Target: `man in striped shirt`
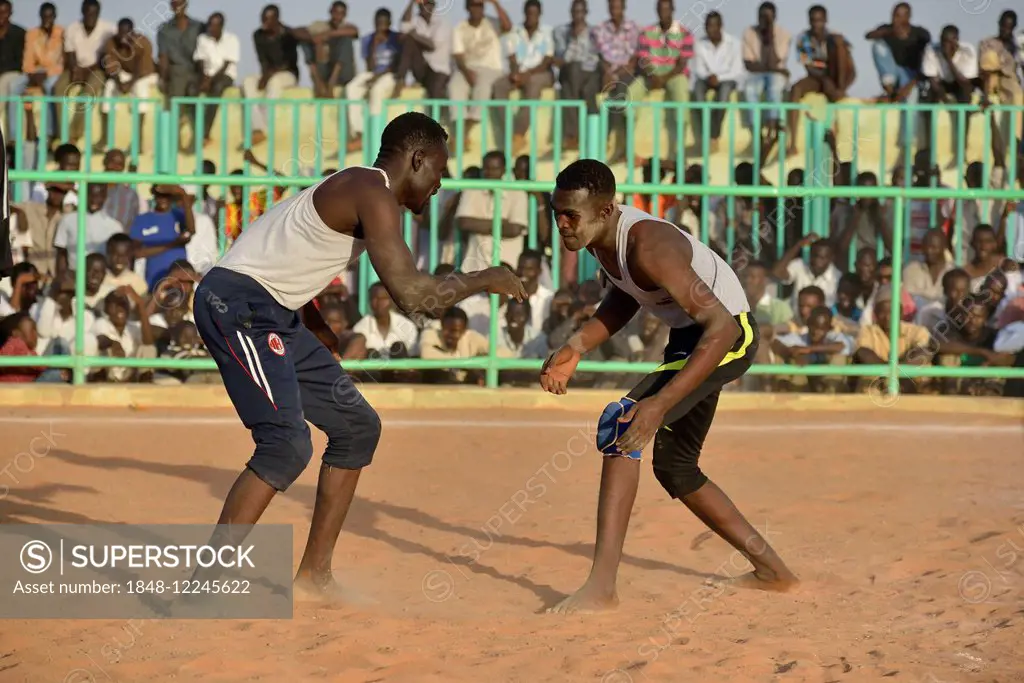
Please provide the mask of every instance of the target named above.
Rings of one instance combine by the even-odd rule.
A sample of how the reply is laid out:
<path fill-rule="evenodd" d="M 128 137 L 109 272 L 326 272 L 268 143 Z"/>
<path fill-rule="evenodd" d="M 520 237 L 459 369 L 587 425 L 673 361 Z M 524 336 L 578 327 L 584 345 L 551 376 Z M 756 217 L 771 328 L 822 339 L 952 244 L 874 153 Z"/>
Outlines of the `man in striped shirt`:
<path fill-rule="evenodd" d="M 636 50 L 641 29 L 635 22 L 625 17 L 625 0 L 609 0 L 608 7 L 610 19 L 594 28 L 594 37 L 601 60 L 602 68 L 602 90 L 610 100 L 622 103 L 631 101 L 627 92 L 636 72 L 637 58 Z M 608 163 L 615 163 L 625 158 L 625 108 L 621 105 L 608 108 L 609 130 L 616 130 L 615 149 Z"/>

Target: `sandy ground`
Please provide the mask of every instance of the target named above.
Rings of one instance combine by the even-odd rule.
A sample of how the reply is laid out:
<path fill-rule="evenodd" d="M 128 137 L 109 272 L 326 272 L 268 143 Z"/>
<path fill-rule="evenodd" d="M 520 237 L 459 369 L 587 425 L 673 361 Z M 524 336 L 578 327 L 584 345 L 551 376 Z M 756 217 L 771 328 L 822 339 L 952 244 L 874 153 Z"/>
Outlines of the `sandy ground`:
<path fill-rule="evenodd" d="M 639 683 L 646 681 L 1024 681 L 1024 431 L 1013 420 L 906 414 L 723 413 L 712 430 L 702 464 L 804 580 L 800 591 L 782 596 L 720 588 L 705 580 L 744 573 L 746 562 L 662 492 L 646 464 L 620 575 L 621 608 L 609 614 L 563 617 L 543 611 L 579 585 L 589 568 L 600 463 L 592 448 L 592 415 L 423 411 L 384 413 L 385 431 L 374 465 L 365 472 L 335 557 L 336 574 L 360 600 L 332 608 L 297 605 L 292 621 L 22 620 L 0 622 L 0 682 L 273 681 L 449 682 L 580 681 Z M 210 523 L 252 446 L 230 412 L 0 411 L 1 466 L 41 433 L 52 429 L 56 446 L 22 470 L 0 505 L 2 523 Z M 304 546 L 315 489 L 315 465 L 264 516 L 265 521 L 294 524 L 294 562 Z"/>

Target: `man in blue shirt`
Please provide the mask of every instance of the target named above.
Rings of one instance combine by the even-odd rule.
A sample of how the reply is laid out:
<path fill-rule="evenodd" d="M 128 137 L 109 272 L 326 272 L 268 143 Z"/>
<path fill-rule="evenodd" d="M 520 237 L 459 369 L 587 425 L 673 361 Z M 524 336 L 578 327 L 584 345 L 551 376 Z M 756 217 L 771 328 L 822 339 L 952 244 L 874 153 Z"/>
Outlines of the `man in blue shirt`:
<path fill-rule="evenodd" d="M 375 31 L 371 34 L 364 36 L 361 41 L 361 54 L 367 66 L 367 71 L 357 76 L 346 86 L 345 95 L 346 99 L 358 101 L 366 98 L 369 92 L 370 112 L 377 115 L 382 107 L 383 100 L 390 96 L 395 87 L 394 72 L 397 67 L 401 48 L 399 34 L 391 29 L 391 12 L 383 8 L 377 11 L 375 17 Z M 347 151 L 358 151 L 362 149 L 362 135 L 364 128 L 363 106 L 359 105 L 351 105 L 348 112 L 351 137 Z"/>
<path fill-rule="evenodd" d="M 130 236 L 134 243 L 135 258 L 146 258 L 145 277 L 150 290 L 155 292 L 158 282 L 170 274 L 171 265 L 177 260 L 187 258 L 185 246 L 190 240 L 195 231 L 192 207 L 195 198 L 186 194 L 182 187 L 171 185 L 155 185 L 152 190 L 154 198 L 152 210 L 137 217 L 130 228 Z M 180 201 L 180 208 L 174 206 L 176 201 Z"/>

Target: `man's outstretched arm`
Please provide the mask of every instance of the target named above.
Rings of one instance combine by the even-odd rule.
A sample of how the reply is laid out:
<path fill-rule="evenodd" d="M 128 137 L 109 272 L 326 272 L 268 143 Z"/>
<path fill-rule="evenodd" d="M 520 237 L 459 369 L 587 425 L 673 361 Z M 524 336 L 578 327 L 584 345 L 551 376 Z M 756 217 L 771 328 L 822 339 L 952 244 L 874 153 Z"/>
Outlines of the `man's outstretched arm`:
<path fill-rule="evenodd" d="M 741 331 L 734 318 L 692 268 L 692 246 L 674 227 L 658 223 L 645 223 L 640 230 L 633 229 L 635 236 L 628 263 L 635 280 L 664 289 L 704 331 L 695 349 L 685 365 L 660 391 L 636 404 L 622 420 L 634 422 L 619 442 L 621 451 L 641 450 L 653 437 L 667 412 L 693 391 L 712 374 L 739 338 Z"/>

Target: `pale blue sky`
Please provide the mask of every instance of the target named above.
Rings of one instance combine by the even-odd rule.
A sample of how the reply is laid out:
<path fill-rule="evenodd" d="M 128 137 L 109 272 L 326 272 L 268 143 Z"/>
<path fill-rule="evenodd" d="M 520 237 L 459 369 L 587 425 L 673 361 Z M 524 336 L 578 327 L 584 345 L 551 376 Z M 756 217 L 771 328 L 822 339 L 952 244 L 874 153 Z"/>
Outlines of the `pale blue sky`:
<path fill-rule="evenodd" d="M 889 19 L 894 2 L 887 0 L 834 0 L 820 3 L 828 8 L 831 30 L 843 33 L 854 44 L 858 76 L 850 94 L 854 96 L 870 96 L 880 93 L 869 49 L 862 36 L 869 30 Z M 1006 9 L 1022 9 L 1021 3 L 1010 0 L 919 0 L 913 3 L 913 23 L 925 26 L 935 37 L 945 24 L 956 24 L 961 30 L 961 40 L 976 44 L 982 39 L 995 33 L 999 14 Z M 203 20 L 218 9 L 227 16 L 227 29 L 239 35 L 242 45 L 240 76 L 255 74 L 258 69 L 251 37 L 258 24 L 262 1 L 238 0 L 228 3 L 218 0 L 191 0 L 189 14 Z M 760 0 L 676 0 L 676 17 L 693 30 L 703 28 L 703 16 L 716 9 L 723 15 L 726 31 L 738 37 L 745 26 L 754 22 Z M 169 0 L 102 0 L 101 16 L 113 22 L 130 15 L 139 29 L 152 35 L 165 17 L 170 17 Z M 285 24 L 299 26 L 327 17 L 330 0 L 277 0 Z M 374 12 L 381 6 L 392 10 L 396 30 L 405 3 L 392 0 L 349 0 L 350 20 L 366 32 L 372 30 Z M 807 28 L 806 11 L 813 1 L 774 0 L 779 9 L 778 21 L 794 34 Z M 554 26 L 568 21 L 570 0 L 543 0 L 543 22 Z M 628 0 L 626 14 L 641 24 L 652 23 L 655 17 L 655 0 Z M 38 2 L 15 1 L 14 21 L 26 27 L 36 25 Z M 59 23 L 66 25 L 80 17 L 80 1 L 56 0 Z M 466 17 L 465 0 L 438 0 L 438 6 L 453 24 Z M 591 0 L 589 18 L 592 24 L 607 19 L 607 3 L 601 0 Z M 512 0 L 501 3 L 515 22 L 522 21 L 523 0 Z M 309 84 L 308 74 L 303 70 L 302 83 Z M 793 59 L 791 72 L 801 74 Z"/>

